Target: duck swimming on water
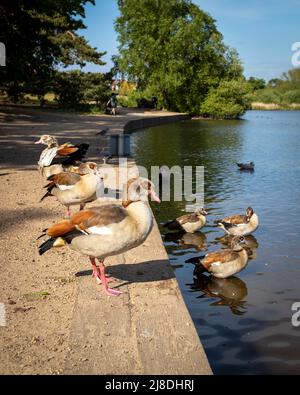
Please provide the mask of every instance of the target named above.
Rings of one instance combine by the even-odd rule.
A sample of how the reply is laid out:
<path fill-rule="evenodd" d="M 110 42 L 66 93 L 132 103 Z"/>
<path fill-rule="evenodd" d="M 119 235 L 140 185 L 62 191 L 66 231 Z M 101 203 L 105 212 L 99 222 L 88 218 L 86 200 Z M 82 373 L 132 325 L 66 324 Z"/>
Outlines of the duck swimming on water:
<path fill-rule="evenodd" d="M 255 166 L 254 162 L 251 161 L 250 163 L 236 163 L 239 168 L 239 170 L 250 171 L 254 171 Z"/>

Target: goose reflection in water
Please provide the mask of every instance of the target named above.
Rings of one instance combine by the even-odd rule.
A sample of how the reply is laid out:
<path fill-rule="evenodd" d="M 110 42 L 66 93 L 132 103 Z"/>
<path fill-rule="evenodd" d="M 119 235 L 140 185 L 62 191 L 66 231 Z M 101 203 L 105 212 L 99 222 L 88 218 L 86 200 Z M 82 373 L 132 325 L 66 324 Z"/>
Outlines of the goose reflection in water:
<path fill-rule="evenodd" d="M 252 259 L 252 260 L 257 258 L 257 250 L 259 246 L 259 244 L 256 238 L 252 235 L 247 235 L 249 236 L 244 236 L 244 237 L 246 241 L 246 246 L 245 248 L 248 254 L 249 260 Z M 229 235 L 225 235 L 215 240 L 216 243 L 221 243 L 226 247 L 230 246 L 233 236 Z"/>
<path fill-rule="evenodd" d="M 194 271 L 194 284 L 188 284 L 194 292 L 199 290 L 204 293 L 196 298 L 203 298 L 207 297 L 219 299 L 211 304 L 211 306 L 228 306 L 234 315 L 242 315 L 247 312 L 246 305 L 247 287 L 244 281 L 239 278 L 234 276 L 224 279 L 216 278 L 212 276 L 208 276 L 204 274 L 199 272 L 196 267 Z"/>
<path fill-rule="evenodd" d="M 171 232 L 164 234 L 164 241 L 167 242 L 173 242 L 179 245 L 183 249 L 191 247 L 195 248 L 195 250 L 200 251 L 206 248 L 206 236 L 203 232 L 187 233 L 183 232 L 179 231 L 181 232 Z"/>

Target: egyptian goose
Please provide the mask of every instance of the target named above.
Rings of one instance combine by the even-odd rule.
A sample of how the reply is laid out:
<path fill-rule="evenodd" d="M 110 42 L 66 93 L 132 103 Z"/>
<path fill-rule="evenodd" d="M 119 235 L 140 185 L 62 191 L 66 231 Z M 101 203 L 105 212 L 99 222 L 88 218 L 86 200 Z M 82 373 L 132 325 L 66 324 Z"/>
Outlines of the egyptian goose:
<path fill-rule="evenodd" d="M 64 172 L 50 176 L 47 180 L 51 181 L 44 187 L 48 189 L 46 193 L 39 201 L 43 201 L 46 197 L 55 196 L 60 203 L 66 206 L 67 210 L 66 214 L 70 217 L 70 206 L 80 204 L 80 210 L 82 210 L 87 202 L 92 202 L 102 195 L 104 191 L 104 187 L 103 180 L 97 168 L 97 165 L 93 162 L 88 162 L 83 164 L 78 168 L 78 172 L 81 171 L 83 175 L 72 172 Z"/>
<path fill-rule="evenodd" d="M 174 220 L 168 221 L 167 223 L 163 224 L 163 227 L 167 227 L 170 230 L 175 230 L 182 229 L 186 232 L 191 233 L 193 233 L 200 229 L 205 225 L 207 212 L 202 208 L 198 209 L 197 208 L 195 212 L 191 214 L 187 214 L 179 217 Z"/>
<path fill-rule="evenodd" d="M 199 266 L 199 270 L 203 269 L 209 272 L 214 276 L 218 278 L 226 278 L 231 276 L 239 272 L 244 269 L 247 264 L 248 260 L 248 255 L 244 247 L 246 243 L 244 236 L 237 236 L 233 238 L 231 245 L 231 249 L 222 249 L 218 251 L 209 253 L 204 256 L 193 258 L 186 260 L 187 263 L 197 263 Z"/>
<path fill-rule="evenodd" d="M 40 256 L 53 247 L 59 247 L 68 244 L 70 248 L 85 255 L 89 256 L 93 269 L 93 275 L 96 279 L 98 283 L 102 282 L 104 291 L 109 295 L 116 296 L 123 292 L 114 289 L 108 288 L 103 261 L 108 257 L 122 253 L 138 246 L 144 242 L 152 229 L 153 221 L 151 209 L 146 201 L 149 195 L 155 202 L 160 202 L 153 188 L 153 183 L 147 179 L 138 177 L 130 180 L 125 185 L 123 189 L 123 197 L 122 206 L 117 204 L 108 204 L 78 212 L 69 219 L 60 222 L 50 227 L 43 236 L 47 234 L 50 238 L 39 247 Z M 99 263 L 99 268 L 96 264 L 97 259 Z"/>
<path fill-rule="evenodd" d="M 239 170 L 254 171 L 255 163 L 251 161 L 250 163 L 236 163 L 239 168 Z"/>
<path fill-rule="evenodd" d="M 226 217 L 221 220 L 215 221 L 225 232 L 234 236 L 244 236 L 249 235 L 257 229 L 259 225 L 259 220 L 257 215 L 251 207 L 247 207 L 245 215 L 235 215 Z"/>
<path fill-rule="evenodd" d="M 34 144 L 42 144 L 47 146 L 42 152 L 38 162 L 38 166 L 43 176 L 48 177 L 53 174 L 57 174 L 60 172 L 65 171 L 68 166 L 76 164 L 76 161 L 80 161 L 85 155 L 90 145 L 86 143 L 75 145 L 69 143 L 65 143 L 59 146 L 57 139 L 55 137 L 48 135 L 44 135 Z"/>
<path fill-rule="evenodd" d="M 97 170 L 98 166 L 95 162 L 92 162 L 88 161 L 90 162 L 85 162 L 80 164 L 77 166 L 70 166 L 69 171 L 80 175 L 91 174 L 95 172 Z"/>
<path fill-rule="evenodd" d="M 257 250 L 259 246 L 259 244 L 256 238 L 252 235 L 247 235 L 249 236 L 244 236 L 246 241 L 246 247 L 244 247 L 246 250 L 248 254 L 249 260 L 252 259 L 256 259 L 257 257 Z M 217 239 L 216 240 L 220 242 L 225 246 L 230 246 L 233 236 L 227 234 Z"/>

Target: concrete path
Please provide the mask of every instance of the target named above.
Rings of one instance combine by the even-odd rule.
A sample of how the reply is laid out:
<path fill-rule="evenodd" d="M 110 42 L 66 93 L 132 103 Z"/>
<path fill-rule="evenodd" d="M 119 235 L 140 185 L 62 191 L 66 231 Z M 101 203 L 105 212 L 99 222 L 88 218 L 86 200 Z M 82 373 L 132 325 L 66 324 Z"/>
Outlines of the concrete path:
<path fill-rule="evenodd" d="M 185 305 L 165 249 L 156 223 L 149 237 L 143 245 L 126 253 L 107 260 L 109 274 L 118 279 L 118 287 L 125 293 L 117 298 L 108 297 L 96 290 L 96 286 L 90 277 L 91 272 L 78 273 L 79 277 L 77 283 L 78 288 L 70 338 L 70 351 L 66 365 L 65 373 L 76 374 L 211 374 L 210 367 L 190 316 Z M 121 185 L 109 181 L 105 184 L 111 189 L 121 189 Z M 137 175 L 137 168 L 132 164 L 129 177 Z M 121 175 L 120 180 L 127 181 L 125 175 Z"/>
<path fill-rule="evenodd" d="M 8 241 L 3 240 L 6 272 L 1 273 L 5 293 L 0 294 L 1 301 L 8 300 L 8 329 L 3 334 L 3 352 L 0 358 L 0 373 L 117 374 L 212 374 L 204 351 L 184 302 L 157 227 L 156 223 L 149 237 L 142 246 L 108 260 L 108 272 L 118 280 L 113 286 L 119 286 L 124 294 L 116 298 L 106 296 L 91 277 L 91 270 L 84 257 L 70 252 L 53 251 L 42 257 L 37 256 L 35 242 L 40 230 L 60 218 L 63 209 L 50 203 L 42 209 L 36 201 L 44 181 L 38 179 L 36 168 L 39 148 L 31 144 L 40 135 L 46 133 L 55 135 L 62 142 L 67 141 L 76 142 L 85 141 L 91 144 L 88 159 L 99 161 L 99 153 L 106 140 L 95 134 L 102 129 L 109 126 L 109 133 L 122 133 L 125 125 L 131 122 L 133 130 L 142 121 L 144 127 L 163 121 L 159 118 L 164 117 L 168 121 L 179 121 L 181 115 L 171 113 L 124 111 L 118 116 L 82 116 L 35 111 L 29 108 L 0 108 L 1 134 L 1 175 L 5 176 L 10 191 L 2 209 L 8 208 L 15 213 L 18 222 L 6 236 L 18 240 L 14 246 Z M 44 296 L 42 302 L 32 297 L 30 291 L 37 289 L 45 289 L 45 283 L 50 291 L 50 296 Z M 106 179 L 106 186 L 113 189 L 120 189 L 127 176 L 122 174 L 119 181 L 112 178 Z M 19 272 L 15 262 L 22 262 L 25 248 L 27 258 L 26 271 Z M 30 208 L 14 207 L 21 200 L 30 204 Z M 131 161 L 130 174 L 135 176 L 137 169 Z M 26 212 L 30 209 L 34 217 L 27 217 Z M 27 227 L 22 226 L 23 217 L 27 219 Z M 61 272 L 66 278 L 57 279 L 57 275 Z M 75 268 L 75 282 L 71 267 Z M 26 300 L 20 293 L 25 292 Z"/>

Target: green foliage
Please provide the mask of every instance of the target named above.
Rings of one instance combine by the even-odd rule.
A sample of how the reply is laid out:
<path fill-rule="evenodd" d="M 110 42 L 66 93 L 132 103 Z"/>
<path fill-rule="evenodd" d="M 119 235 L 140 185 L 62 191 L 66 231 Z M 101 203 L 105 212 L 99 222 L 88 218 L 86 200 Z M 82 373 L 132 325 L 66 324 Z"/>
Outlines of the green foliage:
<path fill-rule="evenodd" d="M 222 79 L 238 78 L 242 77 L 242 67 L 237 55 L 236 51 L 230 49 L 223 43 L 221 34 L 217 29 L 214 20 L 189 0 L 171 0 L 167 1 L 159 0 L 129 0 L 123 1 L 119 0 L 120 16 L 115 23 L 119 41 L 119 56 L 114 58 L 116 71 L 137 84 L 138 89 L 144 97 L 155 95 L 158 99 L 159 105 L 171 110 L 193 113 L 198 113 L 201 104 L 210 89 L 217 86 Z"/>
<path fill-rule="evenodd" d="M 53 86 L 53 92 L 55 93 L 57 102 L 61 108 L 79 108 L 80 104 L 82 104 L 84 99 L 85 82 L 83 78 L 83 73 L 78 70 L 73 71 L 65 72 L 58 72 L 56 75 L 55 82 Z"/>
<path fill-rule="evenodd" d="M 267 88 L 258 91 L 251 95 L 251 102 L 271 103 L 280 104 L 281 100 L 281 95 L 275 90 L 269 87 L 265 87 Z"/>
<path fill-rule="evenodd" d="M 91 73 L 85 73 L 78 70 L 63 72 L 57 72 L 54 81 L 55 81 L 52 87 L 52 91 L 55 93 L 57 102 L 61 108 L 88 109 L 90 104 L 95 104 L 100 109 L 104 109 L 106 103 L 110 94 L 111 74 Z"/>
<path fill-rule="evenodd" d="M 290 104 L 295 103 L 299 104 L 300 102 L 300 86 L 299 89 L 297 89 L 285 92 L 282 96 L 282 102 L 286 104 Z"/>
<path fill-rule="evenodd" d="M 245 113 L 246 110 L 250 108 L 250 103 L 247 95 L 249 92 L 249 88 L 247 84 L 243 80 L 231 81 L 227 80 L 223 80 L 217 88 L 211 88 L 200 108 L 200 112 L 203 116 L 207 116 L 211 117 L 215 119 L 226 119 L 237 118 Z"/>
<path fill-rule="evenodd" d="M 0 22 L 1 28 L 0 39 L 6 46 L 7 52 L 6 67 L 0 67 L 0 87 L 8 93 L 14 101 L 18 100 L 23 91 L 37 92 L 41 95 L 46 91 L 48 82 L 52 79 L 54 70 L 58 66 L 68 66 L 74 64 L 82 66 L 88 61 L 101 65 L 105 63 L 100 59 L 104 54 L 91 47 L 85 39 L 76 33 L 77 30 L 86 28 L 82 20 L 85 15 L 84 7 L 87 2 L 95 3 L 93 0 L 69 0 L 59 1 L 53 0 L 33 1 L 21 0 L 19 1 L 5 1 L 0 3 Z"/>
<path fill-rule="evenodd" d="M 264 89 L 261 89 L 253 92 L 251 98 L 253 102 L 267 103 L 268 104 L 273 103 L 281 106 L 284 108 L 288 108 L 289 105 L 296 104 L 300 103 L 300 68 L 294 68 L 283 74 L 281 78 L 278 78 L 270 80 Z"/>
<path fill-rule="evenodd" d="M 85 87 L 84 94 L 84 100 L 87 102 L 94 102 L 99 109 L 104 110 L 107 102 L 108 102 L 111 92 L 111 87 L 112 77 L 110 73 L 105 74 L 99 73 L 85 73 L 84 76 Z"/>
<path fill-rule="evenodd" d="M 118 100 L 119 104 L 123 107 L 137 107 L 138 105 L 138 100 L 145 96 L 143 96 L 143 92 L 134 90 L 125 95 L 120 95 L 118 96 Z"/>
<path fill-rule="evenodd" d="M 258 90 L 263 89 L 266 87 L 266 83 L 264 79 L 254 78 L 256 77 L 250 77 L 247 82 L 248 82 L 249 85 L 252 92 L 254 92 Z"/>

